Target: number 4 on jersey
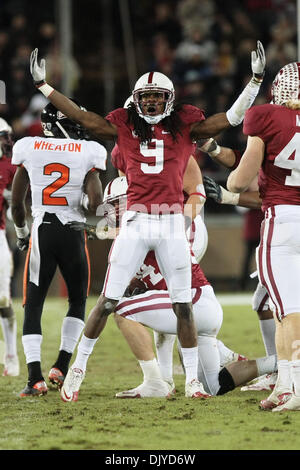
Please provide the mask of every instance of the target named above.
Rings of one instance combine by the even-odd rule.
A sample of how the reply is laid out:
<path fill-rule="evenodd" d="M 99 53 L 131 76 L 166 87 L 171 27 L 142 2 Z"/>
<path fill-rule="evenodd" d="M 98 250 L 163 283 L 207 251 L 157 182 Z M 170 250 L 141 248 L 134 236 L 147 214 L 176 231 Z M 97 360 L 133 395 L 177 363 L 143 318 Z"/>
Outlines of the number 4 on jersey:
<path fill-rule="evenodd" d="M 282 168 L 291 170 L 291 175 L 286 176 L 285 181 L 285 185 L 292 186 L 300 186 L 300 133 L 296 133 L 293 137 L 289 142 L 277 156 L 274 161 L 274 165 Z"/>

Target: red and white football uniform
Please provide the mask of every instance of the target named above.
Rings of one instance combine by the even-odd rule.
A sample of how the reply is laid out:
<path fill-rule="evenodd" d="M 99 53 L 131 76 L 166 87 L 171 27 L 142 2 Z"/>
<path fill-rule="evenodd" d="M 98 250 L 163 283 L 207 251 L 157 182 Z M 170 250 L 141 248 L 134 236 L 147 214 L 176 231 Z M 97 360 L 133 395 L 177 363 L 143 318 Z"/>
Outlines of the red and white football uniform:
<path fill-rule="evenodd" d="M 200 214 L 198 214 L 192 222 L 191 226 L 187 229 L 187 237 L 195 257 L 199 263 L 204 255 L 206 251 L 208 242 L 208 235 L 206 226 L 205 226 L 203 214 L 204 208 L 203 208 Z M 119 148 L 117 143 L 113 148 L 111 152 L 111 160 L 114 167 L 120 171 L 125 174 L 126 172 L 126 162 Z M 183 192 L 184 196 L 184 205 L 189 197 L 187 193 Z"/>
<path fill-rule="evenodd" d="M 299 230 L 300 210 L 300 110 L 293 110 L 283 106 L 267 104 L 253 107 L 246 112 L 244 123 L 244 134 L 261 137 L 265 144 L 265 157 L 259 175 L 259 189 L 262 200 L 262 205 L 265 215 L 261 230 L 261 241 L 257 251 L 257 264 L 260 281 L 268 290 L 272 307 L 279 319 L 288 314 L 300 311 L 300 291 L 299 287 L 300 265 L 299 259 L 300 251 L 300 234 Z"/>
<path fill-rule="evenodd" d="M 159 213 L 163 212 L 163 205 L 172 206 L 179 212 L 183 210 L 183 200 L 182 185 L 183 177 L 189 157 L 193 154 L 194 145 L 189 136 L 191 123 L 203 121 L 204 116 L 201 110 L 191 105 L 184 105 L 179 115 L 183 123 L 181 134 L 179 132 L 175 143 L 171 134 L 167 133 L 161 123 L 153 125 L 153 136 L 150 144 L 141 144 L 138 137 L 134 133 L 133 126 L 128 123 L 127 109 L 118 109 L 110 113 L 106 118 L 118 127 L 118 137 L 117 142 L 126 163 L 123 170 L 126 174 L 128 185 L 127 197 L 127 210 L 134 210 L 138 206 L 142 212 L 155 213 L 158 206 L 162 205 Z"/>
<path fill-rule="evenodd" d="M 192 292 L 193 314 L 198 336 L 198 378 L 212 394 L 216 394 L 220 388 L 218 377 L 220 369 L 220 357 L 216 337 L 222 324 L 223 312 L 220 304 L 215 296 L 213 288 L 207 280 L 196 259 L 192 255 Z M 120 315 L 130 320 L 138 322 L 158 332 L 177 335 L 177 319 L 172 307 L 171 301 L 166 284 L 161 274 L 153 252 L 149 252 L 137 275 L 146 285 L 149 290 L 142 294 L 130 298 L 124 297 L 120 300 L 115 310 Z"/>
<path fill-rule="evenodd" d="M 128 185 L 127 196 L 127 210 L 123 216 L 119 235 L 115 241 L 110 254 L 109 263 L 103 290 L 104 296 L 117 300 L 121 298 L 130 281 L 150 250 L 155 251 L 157 261 L 167 283 L 172 302 L 191 302 L 191 274 L 190 265 L 191 261 L 189 245 L 186 238 L 183 214 L 183 178 L 188 160 L 194 149 L 194 145 L 190 138 L 190 124 L 204 120 L 204 116 L 201 110 L 193 106 L 185 105 L 179 113 L 182 123 L 181 133 L 177 133 L 177 142 L 173 141 L 171 134 L 166 131 L 161 123 L 153 125 L 153 137 L 150 143 L 142 144 L 134 132 L 133 127 L 128 121 L 127 110 L 122 108 L 115 110 L 108 115 L 107 119 L 118 127 L 118 137 L 117 142 L 125 162 L 123 169 L 126 176 Z"/>
<path fill-rule="evenodd" d="M 8 244 L 5 231 L 6 225 L 6 217 L 5 200 L 3 194 L 4 190 L 11 185 L 16 168 L 16 167 L 11 164 L 11 160 L 5 156 L 0 157 L 0 251 L 1 255 L 0 270 L 0 308 L 4 308 L 9 307 L 11 298 L 10 289 L 10 282 L 12 274 L 13 266 L 12 256 Z"/>

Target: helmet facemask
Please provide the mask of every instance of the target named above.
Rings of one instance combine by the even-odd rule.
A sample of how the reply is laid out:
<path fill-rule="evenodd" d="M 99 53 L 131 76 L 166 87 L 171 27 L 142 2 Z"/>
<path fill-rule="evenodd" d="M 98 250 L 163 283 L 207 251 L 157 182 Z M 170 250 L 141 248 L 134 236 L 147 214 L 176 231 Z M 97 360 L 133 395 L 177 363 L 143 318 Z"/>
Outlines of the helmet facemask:
<path fill-rule="evenodd" d="M 143 75 L 136 83 L 133 93 L 133 99 L 137 113 L 143 119 L 150 124 L 157 124 L 166 117 L 170 115 L 173 110 L 175 95 L 173 84 L 166 76 L 158 72 L 152 72 Z M 155 114 L 157 107 L 163 104 L 164 106 L 159 114 Z M 145 114 L 146 106 L 146 100 L 149 104 L 147 107 L 149 112 L 154 114 Z M 153 103 L 152 110 L 151 109 L 151 102 Z"/>
<path fill-rule="evenodd" d="M 6 132 L 0 132 L 0 158 L 4 155 L 9 158 L 13 157 L 12 156 L 12 150 L 14 142 L 13 141 L 10 133 Z"/>
<path fill-rule="evenodd" d="M 121 176 L 116 178 L 109 183 L 105 187 L 103 199 L 104 214 L 103 214 L 108 226 L 114 228 L 119 227 L 123 215 L 126 210 L 127 204 L 127 180 L 125 176 Z"/>

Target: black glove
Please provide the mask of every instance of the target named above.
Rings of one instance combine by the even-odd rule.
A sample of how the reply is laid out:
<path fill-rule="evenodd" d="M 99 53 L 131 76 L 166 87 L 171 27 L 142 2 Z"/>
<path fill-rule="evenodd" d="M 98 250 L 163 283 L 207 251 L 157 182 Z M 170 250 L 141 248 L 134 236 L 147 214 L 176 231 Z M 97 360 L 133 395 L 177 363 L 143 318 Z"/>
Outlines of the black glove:
<path fill-rule="evenodd" d="M 203 182 L 206 194 L 206 197 L 209 198 L 214 199 L 216 202 L 221 203 L 222 201 L 222 193 L 221 186 L 211 178 L 207 176 L 203 176 Z"/>
<path fill-rule="evenodd" d="M 124 297 L 133 297 L 133 296 L 141 294 L 147 291 L 147 287 L 145 283 L 142 281 L 136 278 L 133 278 L 126 290 L 124 294 Z"/>
<path fill-rule="evenodd" d="M 16 244 L 19 250 L 22 251 L 27 251 L 29 246 L 30 235 L 28 235 L 24 238 L 17 238 Z"/>
<path fill-rule="evenodd" d="M 67 224 L 71 229 L 72 229 L 76 231 L 85 231 L 87 235 L 88 239 L 93 240 L 97 239 L 96 230 L 96 226 L 87 224 L 82 222 L 74 221 L 72 221 Z"/>

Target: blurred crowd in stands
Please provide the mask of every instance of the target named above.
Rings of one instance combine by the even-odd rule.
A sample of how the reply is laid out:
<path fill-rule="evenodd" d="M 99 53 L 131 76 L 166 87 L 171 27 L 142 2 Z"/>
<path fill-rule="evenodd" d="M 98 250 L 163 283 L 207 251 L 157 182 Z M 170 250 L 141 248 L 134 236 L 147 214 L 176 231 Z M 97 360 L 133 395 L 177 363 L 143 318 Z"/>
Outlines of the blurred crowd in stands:
<path fill-rule="evenodd" d="M 138 76 L 149 70 L 158 70 L 169 76 L 174 82 L 177 93 L 177 100 L 198 106 L 204 110 L 207 116 L 227 109 L 251 76 L 250 51 L 255 50 L 257 38 L 261 40 L 265 47 L 267 62 L 266 76 L 257 103 L 270 101 L 270 86 L 274 76 L 280 67 L 289 62 L 297 60 L 296 0 L 169 0 L 152 1 L 146 0 L 128 0 L 130 19 Z M 60 88 L 62 74 L 66 66 L 71 68 L 73 94 L 88 108 L 104 114 L 102 93 L 103 87 L 103 51 L 104 37 L 103 12 L 109 5 L 107 1 L 78 0 L 72 3 L 73 25 L 73 57 L 69 59 L 67 64 L 61 59 L 58 20 L 58 2 L 53 2 L 45 8 L 43 4 L 35 0 L 3 0 L 0 5 L 0 79 L 5 82 L 7 105 L 0 105 L 0 115 L 12 124 L 16 138 L 41 132 L 38 115 L 45 104 L 45 99 L 33 89 L 29 68 L 30 51 L 35 47 L 39 48 L 41 56 L 47 59 L 47 78 L 51 84 Z M 131 92 L 126 71 L 123 34 L 118 1 L 110 3 L 110 24 L 113 38 L 114 81 L 115 99 L 114 107 L 121 106 Z M 243 149 L 245 142 L 240 126 L 220 137 L 222 144 Z M 214 170 L 213 164 L 205 156 L 199 155 L 202 169 Z"/>
<path fill-rule="evenodd" d="M 128 73 L 125 37 L 132 38 L 137 77 L 150 70 L 157 70 L 169 76 L 175 84 L 177 101 L 193 104 L 203 109 L 206 116 L 227 110 L 251 77 L 251 51 L 256 49 L 256 41 L 260 39 L 265 48 L 267 63 L 265 79 L 255 104 L 269 102 L 271 83 L 278 70 L 288 62 L 297 61 L 297 0 L 122 0 L 129 11 L 129 24 L 125 32 L 120 10 L 120 2 L 116 0 L 72 0 L 72 23 L 73 57 L 61 58 L 59 0 L 45 4 L 37 0 L 0 0 L 0 79 L 6 84 L 6 104 L 0 104 L 0 115 L 11 124 L 16 140 L 24 136 L 41 135 L 40 112 L 48 101 L 33 86 L 29 68 L 29 57 L 33 48 L 39 47 L 39 57 L 45 57 L 47 65 L 47 79 L 52 86 L 61 89 L 62 77 L 67 66 L 70 72 L 72 96 L 78 99 L 86 108 L 104 115 L 111 110 L 104 107 L 104 95 L 105 66 L 108 54 L 112 71 L 110 79 L 114 89 L 114 108 L 122 106 L 132 89 Z M 222 133 L 217 139 L 220 144 L 243 150 L 246 142 L 242 132 L 242 125 Z M 204 173 L 213 173 L 218 181 L 224 181 L 227 173 L 204 154 L 198 153 L 198 161 Z M 235 211 L 233 207 L 226 208 L 207 203 L 206 207 L 213 212 Z M 251 236 L 249 251 L 253 245 Z"/>

